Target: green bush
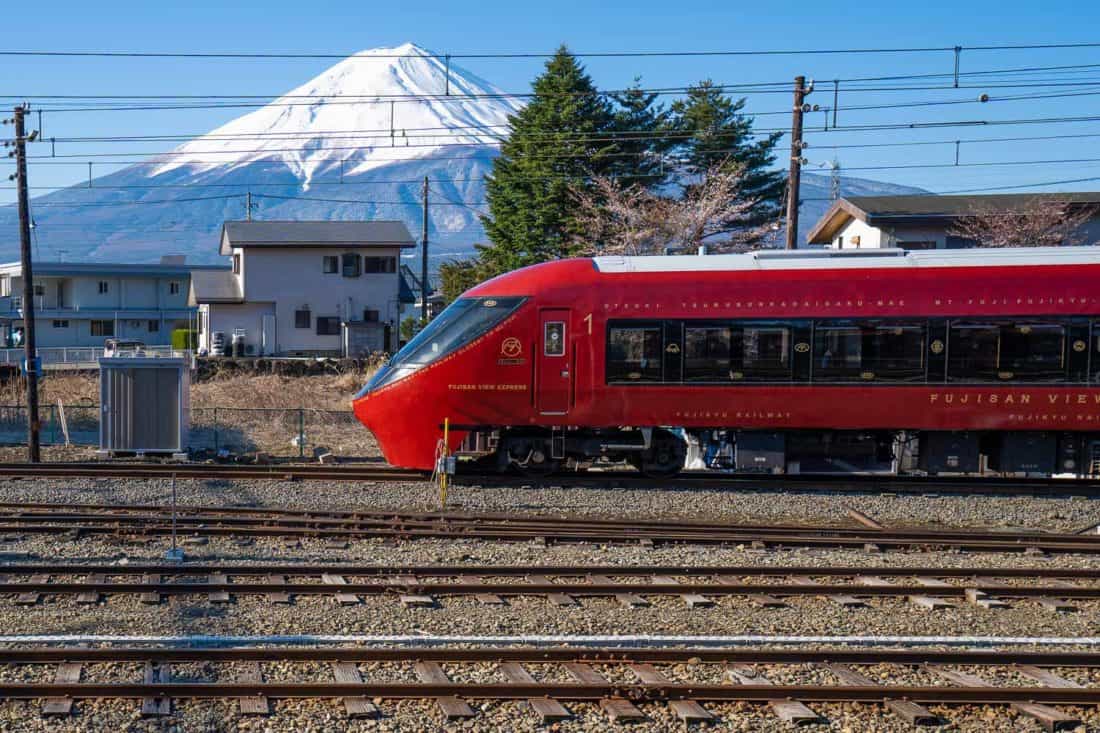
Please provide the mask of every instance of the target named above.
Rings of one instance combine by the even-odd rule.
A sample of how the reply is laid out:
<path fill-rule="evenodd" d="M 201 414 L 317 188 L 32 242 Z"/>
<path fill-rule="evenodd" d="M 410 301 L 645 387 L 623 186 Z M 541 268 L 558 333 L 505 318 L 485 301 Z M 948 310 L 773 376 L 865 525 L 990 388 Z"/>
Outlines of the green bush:
<path fill-rule="evenodd" d="M 198 331 L 190 329 L 174 329 L 171 334 L 171 345 L 174 350 L 193 350 L 196 348 L 198 339 Z"/>

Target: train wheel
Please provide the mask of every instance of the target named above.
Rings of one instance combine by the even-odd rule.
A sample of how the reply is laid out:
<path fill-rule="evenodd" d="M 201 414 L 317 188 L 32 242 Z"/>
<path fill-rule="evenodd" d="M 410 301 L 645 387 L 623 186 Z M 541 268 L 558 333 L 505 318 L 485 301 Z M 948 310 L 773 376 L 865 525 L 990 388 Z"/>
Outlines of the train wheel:
<path fill-rule="evenodd" d="M 650 450 L 633 460 L 634 466 L 643 474 L 652 478 L 667 478 L 675 475 L 682 471 L 686 455 L 686 444 L 680 437 L 666 430 L 654 431 L 652 444 Z"/>
<path fill-rule="evenodd" d="M 557 471 L 560 467 L 560 462 L 551 458 L 548 443 L 543 440 L 533 439 L 535 440 L 518 440 L 508 445 L 508 456 L 511 466 L 522 475 L 536 477 L 547 476 Z"/>

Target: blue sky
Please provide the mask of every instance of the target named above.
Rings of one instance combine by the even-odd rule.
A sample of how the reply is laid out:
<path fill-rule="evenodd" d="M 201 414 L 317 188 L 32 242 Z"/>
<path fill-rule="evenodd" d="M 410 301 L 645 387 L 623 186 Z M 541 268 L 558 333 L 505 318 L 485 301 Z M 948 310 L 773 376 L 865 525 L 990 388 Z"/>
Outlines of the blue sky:
<path fill-rule="evenodd" d="M 185 3 L 53 2 L 46 5 L 24 3 L 6 8 L 2 49 L 190 51 L 315 51 L 340 54 L 411 41 L 441 53 L 550 51 L 563 41 L 576 51 L 809 49 L 1100 42 L 1100 7 L 1090 2 L 933 2 L 862 5 L 819 2 L 681 3 L 649 1 L 516 3 L 487 0 L 480 3 L 405 2 L 271 2 L 193 2 Z M 1099 158 L 1100 122 L 888 131 L 822 131 L 823 113 L 807 118 L 810 168 L 821 171 L 836 156 L 848 174 L 947 191 L 1100 176 L 1100 161 L 958 168 L 874 168 L 892 166 L 954 163 L 954 144 L 917 147 L 843 148 L 850 145 L 1097 133 L 1098 137 L 962 144 L 961 162 L 1006 162 Z M 0 57 L 0 96 L 7 105 L 23 94 L 279 94 L 305 81 L 335 62 L 323 60 L 188 60 Z M 1096 68 L 1022 75 L 1020 81 L 1075 80 L 1079 86 L 846 92 L 841 88 L 839 122 L 844 125 L 1100 115 L 1100 65 Z M 818 92 L 807 101 L 832 105 L 832 79 L 952 72 L 952 52 L 917 54 L 585 59 L 587 67 L 602 88 L 619 88 L 640 75 L 646 86 L 682 86 L 708 77 L 723 83 L 782 81 L 801 73 L 818 80 Z M 202 133 L 238 115 L 242 110 L 46 114 L 46 136 Z M 963 51 L 962 72 L 1100 63 L 1100 48 L 1015 51 Z M 458 61 L 507 91 L 525 91 L 542 64 L 539 59 Z M 757 127 L 787 127 L 788 94 L 762 94 L 749 96 L 748 110 L 767 114 L 757 118 Z M 30 180 L 34 187 L 62 186 L 86 180 L 87 166 L 32 165 Z M 1078 96 L 1000 102 L 1002 96 L 1069 93 Z M 1099 181 L 1055 186 L 1064 189 L 1099 189 Z M 907 107 L 902 104 L 956 100 L 967 104 Z M 0 203 L 12 201 L 14 193 L 5 180 Z M 994 99 L 987 104 L 968 103 L 984 91 Z M 68 152 L 94 152 L 109 148 L 86 145 Z M 97 176 L 112 169 L 97 165 Z"/>

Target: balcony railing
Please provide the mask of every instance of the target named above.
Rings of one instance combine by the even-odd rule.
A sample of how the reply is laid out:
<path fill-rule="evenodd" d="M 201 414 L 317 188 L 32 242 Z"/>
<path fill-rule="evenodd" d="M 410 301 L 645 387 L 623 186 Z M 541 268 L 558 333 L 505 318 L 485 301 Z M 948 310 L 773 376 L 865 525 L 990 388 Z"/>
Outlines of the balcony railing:
<path fill-rule="evenodd" d="M 36 350 L 44 368 L 64 369 L 69 368 L 96 368 L 99 358 L 103 356 L 103 347 L 45 347 Z M 149 358 L 181 357 L 187 359 L 194 366 L 193 352 L 189 350 L 176 350 L 165 344 L 164 346 L 148 346 L 137 352 L 130 350 L 122 350 L 117 355 L 126 357 L 141 356 Z M 20 348 L 0 349 L 0 365 L 21 365 L 24 358 L 24 350 Z"/>

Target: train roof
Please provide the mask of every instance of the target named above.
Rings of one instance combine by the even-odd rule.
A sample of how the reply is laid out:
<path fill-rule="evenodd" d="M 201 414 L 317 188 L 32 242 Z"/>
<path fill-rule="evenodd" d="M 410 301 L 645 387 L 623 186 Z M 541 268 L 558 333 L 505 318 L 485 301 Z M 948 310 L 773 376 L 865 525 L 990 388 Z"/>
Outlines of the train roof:
<path fill-rule="evenodd" d="M 1052 247 L 990 248 L 915 251 L 889 248 L 856 250 L 764 250 L 746 253 L 699 256 L 601 256 L 593 258 L 594 267 L 601 273 L 610 274 L 621 273 L 801 270 L 972 267 L 1063 265 L 1100 265 L 1100 246 L 1058 246 Z"/>

